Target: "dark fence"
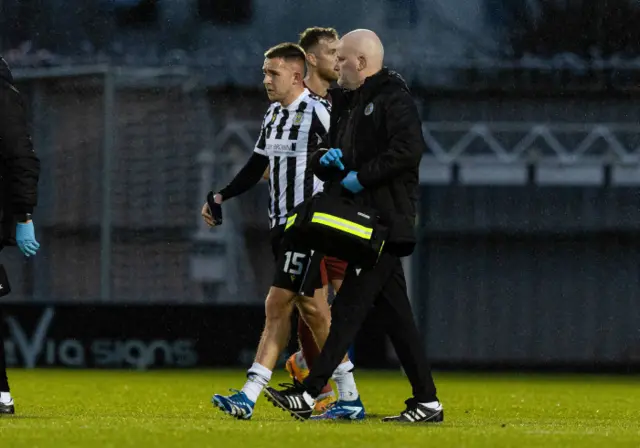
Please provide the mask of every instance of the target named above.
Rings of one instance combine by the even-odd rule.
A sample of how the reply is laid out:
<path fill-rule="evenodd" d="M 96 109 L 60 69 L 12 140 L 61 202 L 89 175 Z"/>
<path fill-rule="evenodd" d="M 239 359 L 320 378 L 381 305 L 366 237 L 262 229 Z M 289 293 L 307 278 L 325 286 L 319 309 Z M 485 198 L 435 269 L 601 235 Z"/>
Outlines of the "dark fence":
<path fill-rule="evenodd" d="M 502 187 L 448 187 L 423 187 L 420 225 L 421 239 L 414 260 L 415 291 L 429 353 L 436 363 L 496 366 L 563 366 L 595 369 L 609 367 L 627 369 L 640 367 L 640 197 L 634 188 Z"/>

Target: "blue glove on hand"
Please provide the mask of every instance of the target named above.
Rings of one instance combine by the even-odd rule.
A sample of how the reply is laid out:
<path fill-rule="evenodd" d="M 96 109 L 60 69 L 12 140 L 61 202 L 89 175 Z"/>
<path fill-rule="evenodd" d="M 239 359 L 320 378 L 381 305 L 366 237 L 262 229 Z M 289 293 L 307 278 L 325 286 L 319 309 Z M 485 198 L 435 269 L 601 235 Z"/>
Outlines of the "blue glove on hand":
<path fill-rule="evenodd" d="M 33 222 L 31 221 L 25 223 L 18 223 L 16 229 L 16 241 L 19 248 L 23 253 L 24 255 L 28 257 L 32 255 L 35 255 L 40 246 L 40 244 L 36 241 Z"/>
<path fill-rule="evenodd" d="M 334 166 L 341 170 L 344 170 L 344 166 L 340 159 L 341 159 L 343 155 L 341 150 L 337 148 L 331 148 L 322 156 L 320 160 L 320 164 L 326 167 Z"/>
<path fill-rule="evenodd" d="M 342 186 L 351 192 L 355 194 L 361 192 L 364 188 L 360 183 L 357 176 L 357 172 L 351 170 L 347 175 L 341 182 Z"/>

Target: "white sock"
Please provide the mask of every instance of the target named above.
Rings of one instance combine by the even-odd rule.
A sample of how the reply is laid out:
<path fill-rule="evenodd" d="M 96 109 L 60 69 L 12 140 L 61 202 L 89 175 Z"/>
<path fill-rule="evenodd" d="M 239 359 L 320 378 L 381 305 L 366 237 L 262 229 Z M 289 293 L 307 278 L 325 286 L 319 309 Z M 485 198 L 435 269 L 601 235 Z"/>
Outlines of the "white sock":
<path fill-rule="evenodd" d="M 12 398 L 10 393 L 8 392 L 0 392 L 0 403 L 5 404 L 9 404 L 12 402 Z"/>
<path fill-rule="evenodd" d="M 315 405 L 315 401 L 311 395 L 307 392 L 303 392 L 303 398 L 307 404 L 311 407 L 314 407 Z"/>
<path fill-rule="evenodd" d="M 272 371 L 257 363 L 254 363 L 247 373 L 248 380 L 247 381 L 242 389 L 245 394 L 251 401 L 255 403 L 263 389 L 269 382 L 272 375 Z"/>
<path fill-rule="evenodd" d="M 354 365 L 350 360 L 339 365 L 335 370 L 332 377 L 336 384 L 338 391 L 339 399 L 347 401 L 351 401 L 356 400 L 359 396 L 353 374 L 351 371 L 354 369 Z"/>
<path fill-rule="evenodd" d="M 418 403 L 430 409 L 434 410 L 438 410 L 442 409 L 442 404 L 438 401 L 432 401 L 434 402 L 422 403 Z"/>

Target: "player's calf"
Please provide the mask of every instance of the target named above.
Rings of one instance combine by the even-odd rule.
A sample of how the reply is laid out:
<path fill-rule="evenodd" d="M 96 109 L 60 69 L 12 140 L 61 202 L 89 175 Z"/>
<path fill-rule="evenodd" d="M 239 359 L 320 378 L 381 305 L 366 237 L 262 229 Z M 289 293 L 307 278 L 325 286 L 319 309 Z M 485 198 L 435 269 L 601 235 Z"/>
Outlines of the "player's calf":
<path fill-rule="evenodd" d="M 328 336 L 331 323 L 331 311 L 325 295 L 323 289 L 317 289 L 313 297 L 298 297 L 296 303 L 301 316 L 310 329 L 318 347 L 322 347 Z"/>
<path fill-rule="evenodd" d="M 230 415 L 240 419 L 251 419 L 256 401 L 263 389 L 269 382 L 278 357 L 287 344 L 290 332 L 290 318 L 293 307 L 294 293 L 280 288 L 272 287 L 267 298 L 265 306 L 266 316 L 265 326 L 263 331 L 254 363 L 247 373 L 247 380 L 241 391 L 237 391 L 232 395 L 227 396 L 217 394 L 213 396 L 212 402 L 217 408 Z"/>

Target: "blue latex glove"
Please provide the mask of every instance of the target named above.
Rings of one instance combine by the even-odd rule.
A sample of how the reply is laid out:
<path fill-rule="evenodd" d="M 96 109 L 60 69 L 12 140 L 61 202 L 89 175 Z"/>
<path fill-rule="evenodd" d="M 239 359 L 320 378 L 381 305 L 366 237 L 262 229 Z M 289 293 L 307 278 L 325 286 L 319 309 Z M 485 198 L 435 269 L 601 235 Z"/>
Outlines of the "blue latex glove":
<path fill-rule="evenodd" d="M 16 229 L 16 241 L 19 248 L 23 253 L 24 255 L 28 257 L 32 255 L 35 255 L 40 246 L 40 244 L 36 241 L 33 222 L 31 221 L 25 223 L 18 223 Z"/>
<path fill-rule="evenodd" d="M 331 148 L 322 156 L 320 160 L 320 164 L 326 167 L 334 166 L 341 170 L 344 170 L 344 166 L 340 159 L 341 159 L 343 155 L 341 150 L 337 148 Z"/>
<path fill-rule="evenodd" d="M 341 181 L 341 185 L 348 190 L 353 193 L 357 193 L 361 192 L 364 188 L 360 183 L 357 177 L 357 172 L 352 171 L 347 174 L 347 176 Z"/>

